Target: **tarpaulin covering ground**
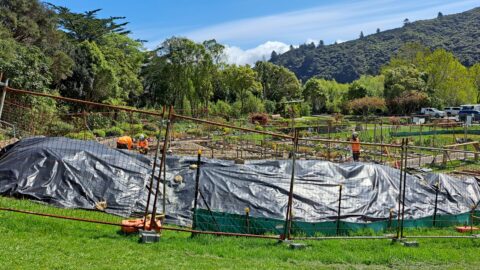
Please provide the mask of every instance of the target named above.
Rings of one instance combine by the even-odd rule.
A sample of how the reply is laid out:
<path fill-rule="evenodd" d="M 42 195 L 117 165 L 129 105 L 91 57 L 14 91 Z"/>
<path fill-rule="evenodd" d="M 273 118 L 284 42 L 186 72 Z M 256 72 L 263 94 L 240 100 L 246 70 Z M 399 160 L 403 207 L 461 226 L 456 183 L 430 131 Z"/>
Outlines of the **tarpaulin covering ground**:
<path fill-rule="evenodd" d="M 16 143 L 3 150 L 0 159 L 0 194 L 4 195 L 31 198 L 62 207 L 92 209 L 98 201 L 106 201 L 108 206 L 106 212 L 123 216 L 130 216 L 144 211 L 147 192 L 146 186 L 151 174 L 152 160 L 148 157 L 121 150 L 112 149 L 92 141 L 82 141 L 63 138 L 29 138 Z M 341 220 L 345 228 L 384 227 L 392 212 L 397 213 L 400 171 L 383 165 L 360 163 L 336 164 L 327 161 L 297 160 L 295 170 L 295 179 L 293 215 L 297 229 L 309 232 L 322 229 L 321 225 L 335 222 L 338 216 L 339 186 L 342 185 Z M 272 160 L 248 161 L 244 164 L 236 164 L 232 161 L 201 159 L 199 208 L 197 212 L 197 229 L 243 232 L 257 229 L 261 232 L 273 232 L 278 229 L 286 213 L 292 166 L 292 160 Z M 405 218 L 413 225 L 430 226 L 430 222 L 422 222 L 434 215 L 434 207 L 437 184 L 439 188 L 437 216 L 449 216 L 453 220 L 464 223 L 472 206 L 480 201 L 480 187 L 474 178 L 457 179 L 447 175 L 434 173 L 421 176 L 407 175 Z M 168 156 L 167 161 L 167 223 L 188 226 L 192 224 L 192 211 L 195 189 L 195 170 L 189 167 L 197 161 L 195 157 Z M 245 228 L 246 207 L 249 211 L 249 220 L 253 225 Z M 162 209 L 160 195 L 158 209 Z"/>

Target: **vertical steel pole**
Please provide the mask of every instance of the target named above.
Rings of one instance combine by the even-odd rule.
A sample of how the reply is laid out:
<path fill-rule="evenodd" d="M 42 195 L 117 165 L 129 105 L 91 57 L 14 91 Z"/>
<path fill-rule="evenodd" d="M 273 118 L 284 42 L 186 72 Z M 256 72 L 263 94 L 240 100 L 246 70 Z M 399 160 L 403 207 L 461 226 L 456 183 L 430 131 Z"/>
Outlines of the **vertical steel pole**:
<path fill-rule="evenodd" d="M 341 207 L 342 193 L 343 185 L 339 185 L 339 198 L 338 205 L 337 218 L 336 231 L 336 235 L 339 235 L 340 227 L 341 211 Z"/>
<path fill-rule="evenodd" d="M 6 79 L 6 81 L 3 88 L 1 95 L 0 104 L 0 121 L 2 116 L 4 105 L 5 99 L 8 86 L 9 80 L 10 79 Z"/>
<path fill-rule="evenodd" d="M 192 218 L 192 229 L 195 230 L 196 230 L 197 225 L 196 227 L 197 222 L 196 215 L 198 202 L 199 184 L 200 176 L 201 156 L 202 152 L 199 148 L 198 153 L 197 160 L 197 164 L 195 180 L 195 187 L 194 204 Z M 192 233 L 192 236 L 194 236 L 194 233 Z"/>
<path fill-rule="evenodd" d="M 165 106 L 163 106 L 162 110 L 162 114 L 160 119 L 159 138 L 157 138 L 157 143 L 155 155 L 154 159 L 153 164 L 152 172 L 150 180 L 146 207 L 145 209 L 144 220 L 143 228 L 145 231 L 146 227 L 146 222 L 148 214 L 148 209 L 149 209 L 153 185 L 155 176 L 156 164 L 157 164 L 158 156 L 160 148 L 160 135 L 163 128 L 163 119 L 165 112 Z"/>
<path fill-rule="evenodd" d="M 328 149 L 327 150 L 327 160 L 330 161 L 331 159 L 331 142 L 329 141 L 327 144 Z M 332 127 L 331 121 L 328 121 L 328 139 L 330 140 L 331 138 L 331 125 Z"/>
<path fill-rule="evenodd" d="M 168 121 L 165 134 L 165 138 L 162 149 L 162 155 L 160 163 L 159 179 L 158 179 L 155 191 L 155 195 L 154 197 L 152 215 L 151 224 L 150 228 L 154 228 L 153 226 L 156 224 L 155 221 L 156 214 L 158 201 L 157 202 L 158 197 L 160 182 L 161 175 L 166 159 L 166 149 L 168 137 L 170 130 L 171 125 L 173 116 L 173 106 L 170 106 L 169 112 Z M 163 207 L 165 210 L 166 195 L 164 192 L 163 197 Z M 163 183 L 166 184 L 166 180 L 164 179 Z M 162 213 L 165 214 L 165 212 Z M 165 191 L 165 186 L 164 189 Z"/>
<path fill-rule="evenodd" d="M 437 226 L 436 225 L 436 218 L 438 206 L 438 196 L 440 188 L 440 185 L 438 181 L 435 186 L 435 202 L 434 206 L 433 221 L 433 227 Z"/>
<path fill-rule="evenodd" d="M 403 168 L 404 150 L 404 146 L 405 140 L 406 139 L 402 138 L 401 149 L 400 169 L 399 185 L 398 205 L 397 220 L 397 237 L 395 238 L 399 239 L 400 237 L 400 226 L 401 206 L 402 195 L 403 175 Z"/>
<path fill-rule="evenodd" d="M 467 143 L 467 126 L 465 122 L 464 127 L 464 143 Z M 464 155 L 464 160 L 467 161 L 467 153 L 465 152 Z M 467 147 L 467 145 L 464 145 L 464 151 L 466 151 L 468 150 Z"/>
<path fill-rule="evenodd" d="M 383 145 L 383 123 L 381 119 L 380 121 L 380 141 L 381 145 Z M 380 162 L 382 165 L 383 161 L 383 155 L 384 147 L 382 146 L 380 148 Z"/>
<path fill-rule="evenodd" d="M 292 204 L 293 202 L 293 194 L 295 175 L 296 156 L 296 152 L 298 144 L 298 132 L 299 131 L 295 130 L 294 134 L 292 154 L 292 168 L 290 185 L 288 201 L 287 206 L 287 210 L 284 229 L 284 234 L 281 240 L 290 239 L 291 227 Z"/>
<path fill-rule="evenodd" d="M 408 145 L 409 139 L 407 138 L 405 142 L 405 153 L 404 158 L 405 162 L 403 172 L 404 176 L 403 177 L 403 183 L 404 181 L 403 188 L 402 211 L 401 230 L 401 238 L 405 237 L 404 236 L 404 222 L 405 206 L 406 188 L 407 170 L 406 170 L 408 163 L 407 164 L 408 158 Z"/>

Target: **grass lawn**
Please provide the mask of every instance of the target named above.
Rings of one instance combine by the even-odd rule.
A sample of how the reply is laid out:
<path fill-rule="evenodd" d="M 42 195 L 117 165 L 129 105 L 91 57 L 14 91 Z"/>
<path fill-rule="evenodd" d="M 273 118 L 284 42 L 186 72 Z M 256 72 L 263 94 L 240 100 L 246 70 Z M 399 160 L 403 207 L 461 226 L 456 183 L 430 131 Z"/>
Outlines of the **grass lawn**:
<path fill-rule="evenodd" d="M 134 235 L 126 236 L 119 233 L 119 227 L 86 223 L 0 211 L 0 269 L 148 269 L 220 269 L 384 269 L 443 269 L 476 268 L 480 262 L 479 250 L 480 240 L 464 239 L 421 239 L 419 248 L 407 248 L 387 240 L 341 240 L 301 241 L 309 246 L 302 250 L 291 250 L 285 245 L 279 244 L 274 240 L 251 239 L 239 237 L 198 236 L 191 239 L 189 234 L 165 231 L 159 243 L 145 245 L 138 243 L 138 236 Z M 451 234 L 451 229 L 422 232 L 422 233 Z M 99 213 L 85 212 L 84 218 Z"/>

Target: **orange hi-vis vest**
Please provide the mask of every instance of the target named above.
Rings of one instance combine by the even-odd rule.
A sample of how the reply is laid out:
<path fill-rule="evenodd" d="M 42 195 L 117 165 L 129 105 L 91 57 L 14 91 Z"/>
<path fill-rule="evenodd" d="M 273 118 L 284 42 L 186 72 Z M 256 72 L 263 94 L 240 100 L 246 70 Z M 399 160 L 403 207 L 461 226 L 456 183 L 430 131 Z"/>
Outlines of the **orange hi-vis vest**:
<path fill-rule="evenodd" d="M 137 144 L 138 148 L 142 149 L 143 147 L 144 149 L 148 148 L 148 142 L 145 138 L 145 140 L 141 141 L 143 140 L 139 140 Z"/>
<path fill-rule="evenodd" d="M 127 145 L 128 149 L 132 149 L 133 145 L 133 141 L 131 137 L 129 136 L 122 136 L 124 137 L 120 137 L 117 141 L 118 144 L 122 144 Z"/>
<path fill-rule="evenodd" d="M 352 139 L 351 148 L 352 148 L 352 152 L 359 153 L 360 151 L 360 142 L 358 138 L 354 139 Z"/>

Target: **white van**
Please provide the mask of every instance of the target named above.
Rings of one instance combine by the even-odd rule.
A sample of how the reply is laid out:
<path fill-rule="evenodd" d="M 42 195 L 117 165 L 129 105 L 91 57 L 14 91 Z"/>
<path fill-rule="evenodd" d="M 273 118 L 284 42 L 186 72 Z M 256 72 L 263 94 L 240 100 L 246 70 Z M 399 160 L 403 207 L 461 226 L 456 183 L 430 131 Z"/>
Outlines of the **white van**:
<path fill-rule="evenodd" d="M 461 107 L 446 107 L 445 106 L 444 111 L 447 115 L 448 116 L 454 116 L 458 115 L 461 109 Z"/>

